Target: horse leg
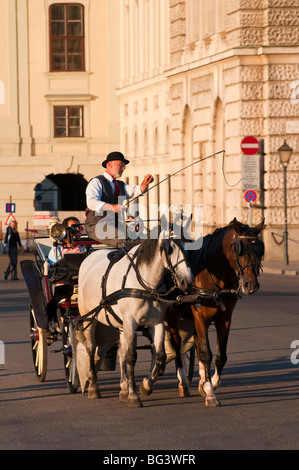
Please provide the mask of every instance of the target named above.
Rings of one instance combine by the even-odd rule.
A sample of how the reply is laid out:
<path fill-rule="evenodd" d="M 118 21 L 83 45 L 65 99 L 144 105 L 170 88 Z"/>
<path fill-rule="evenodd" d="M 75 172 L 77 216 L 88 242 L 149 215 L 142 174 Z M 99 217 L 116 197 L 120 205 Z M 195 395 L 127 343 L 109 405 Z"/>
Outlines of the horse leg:
<path fill-rule="evenodd" d="M 215 321 L 215 325 L 217 333 L 217 356 L 215 362 L 215 372 L 212 378 L 212 383 L 215 390 L 220 384 L 220 379 L 223 368 L 227 361 L 227 353 L 226 355 L 228 339 L 231 323 L 231 314 L 230 317 L 226 319 L 222 319 L 217 321 Z"/>
<path fill-rule="evenodd" d="M 142 403 L 137 393 L 135 380 L 134 373 L 135 366 L 137 358 L 136 345 L 136 340 L 135 325 L 133 321 L 125 321 L 123 327 L 123 331 L 121 335 L 121 338 L 119 350 L 119 354 L 122 374 L 124 374 L 122 378 L 121 385 L 120 399 L 122 402 L 125 395 L 127 389 L 128 394 L 127 397 L 128 407 L 142 407 Z M 127 376 L 127 381 L 123 378 Z"/>
<path fill-rule="evenodd" d="M 219 401 L 216 397 L 211 379 L 210 370 L 212 359 L 212 354 L 209 343 L 208 334 L 208 325 L 204 319 L 195 316 L 195 322 L 196 330 L 197 334 L 195 338 L 195 342 L 199 359 L 199 368 L 200 380 L 198 389 L 200 394 L 205 398 L 205 403 L 207 407 L 217 407 L 221 405 Z"/>
<path fill-rule="evenodd" d="M 179 383 L 178 387 L 179 391 L 179 397 L 185 397 L 190 396 L 189 387 L 186 374 L 186 365 L 185 361 L 181 355 L 181 337 L 179 333 L 178 322 L 178 317 L 176 313 L 168 315 L 167 319 L 170 335 L 171 344 L 174 350 L 176 355 L 175 362 L 176 366 L 177 376 Z"/>
<path fill-rule="evenodd" d="M 148 377 L 143 379 L 142 383 L 140 385 L 139 389 L 142 394 L 147 396 L 151 394 L 158 376 L 164 371 L 165 367 L 166 356 L 164 346 L 165 333 L 165 329 L 164 320 L 158 324 L 150 328 L 151 330 L 153 341 L 153 352 L 152 363 Z"/>
<path fill-rule="evenodd" d="M 121 373 L 120 388 L 119 398 L 121 402 L 123 402 L 127 403 L 128 401 L 128 380 L 126 364 L 125 356 L 124 355 L 121 348 L 123 340 L 123 331 L 121 331 L 120 334 L 119 354 L 120 372 Z"/>
<path fill-rule="evenodd" d="M 85 343 L 87 354 L 88 352 L 89 359 L 88 386 L 88 399 L 95 399 L 100 398 L 100 392 L 96 382 L 97 378 L 95 367 L 95 360 L 96 343 L 95 338 L 96 324 L 95 320 L 85 331 L 86 345 Z"/>

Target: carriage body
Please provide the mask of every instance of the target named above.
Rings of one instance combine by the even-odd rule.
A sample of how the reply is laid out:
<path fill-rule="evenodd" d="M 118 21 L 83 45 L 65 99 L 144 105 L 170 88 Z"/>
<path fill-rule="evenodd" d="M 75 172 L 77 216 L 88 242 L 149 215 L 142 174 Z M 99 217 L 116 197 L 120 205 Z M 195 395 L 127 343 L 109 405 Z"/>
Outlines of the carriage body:
<path fill-rule="evenodd" d="M 48 262 L 48 256 L 54 241 L 49 237 L 38 237 L 34 239 L 35 260 L 25 260 L 21 262 L 21 268 L 27 287 L 30 299 L 30 336 L 34 366 L 38 380 L 42 382 L 46 379 L 48 358 L 48 347 L 61 338 L 64 367 L 67 384 L 72 393 L 76 392 L 79 384 L 76 369 L 76 339 L 75 326 L 80 318 L 78 307 L 78 271 L 81 264 L 91 249 L 97 248 L 96 243 L 87 238 L 82 237 L 80 244 L 86 247 L 86 253 L 80 253 L 64 254 L 64 266 L 56 266 L 52 268 Z M 111 354 L 109 360 L 111 365 Z M 105 368 L 110 367 L 104 364 Z"/>

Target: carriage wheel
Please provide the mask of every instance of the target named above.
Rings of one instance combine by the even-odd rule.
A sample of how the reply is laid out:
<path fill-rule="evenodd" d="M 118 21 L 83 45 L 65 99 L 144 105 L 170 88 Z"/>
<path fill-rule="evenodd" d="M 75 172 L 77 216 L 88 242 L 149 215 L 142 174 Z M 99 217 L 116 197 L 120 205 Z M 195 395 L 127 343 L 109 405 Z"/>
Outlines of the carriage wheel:
<path fill-rule="evenodd" d="M 79 385 L 79 379 L 77 370 L 76 365 L 76 349 L 75 328 L 73 322 L 69 319 L 64 319 L 62 326 L 62 334 L 63 350 L 64 364 L 65 376 L 69 391 L 73 394 L 77 392 Z"/>
<path fill-rule="evenodd" d="M 38 327 L 35 316 L 32 306 L 30 306 L 30 334 L 33 359 L 34 366 L 38 381 L 42 382 L 45 380 L 47 371 L 47 330 Z"/>

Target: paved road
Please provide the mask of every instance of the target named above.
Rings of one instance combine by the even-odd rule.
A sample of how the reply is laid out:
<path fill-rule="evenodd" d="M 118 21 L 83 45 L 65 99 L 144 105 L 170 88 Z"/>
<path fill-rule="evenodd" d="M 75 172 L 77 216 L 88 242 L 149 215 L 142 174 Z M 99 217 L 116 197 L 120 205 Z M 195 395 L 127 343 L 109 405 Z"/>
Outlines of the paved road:
<path fill-rule="evenodd" d="M 5 281 L 1 273 L 0 284 L 0 338 L 5 344 L 5 364 L 0 366 L 0 449 L 107 449 L 112 451 L 121 450 L 183 450 L 185 454 L 194 450 L 233 449 L 299 449 L 299 366 L 291 363 L 290 356 L 294 352 L 290 347 L 292 341 L 299 340 L 299 276 L 289 276 L 265 274 L 261 275 L 261 289 L 254 296 L 241 298 L 237 306 L 234 315 L 228 350 L 228 362 L 224 372 L 222 383 L 217 395 L 223 406 L 216 409 L 207 409 L 197 391 L 197 379 L 192 382 L 191 397 L 184 399 L 178 397 L 173 365 L 169 365 L 164 376 L 159 382 L 153 395 L 143 399 L 144 408 L 131 410 L 118 401 L 119 370 L 99 374 L 102 394 L 102 400 L 90 401 L 79 394 L 70 395 L 65 385 L 61 353 L 49 355 L 49 367 L 46 383 L 37 383 L 33 369 L 29 340 L 28 297 L 24 281 Z M 138 383 L 149 369 L 149 351 L 140 351 L 138 358 L 137 377 Z M 6 257 L 0 256 L 0 273 L 4 272 Z M 211 343 L 215 342 L 214 331 L 211 331 Z M 61 346 L 56 343 L 49 350 L 54 350 Z"/>

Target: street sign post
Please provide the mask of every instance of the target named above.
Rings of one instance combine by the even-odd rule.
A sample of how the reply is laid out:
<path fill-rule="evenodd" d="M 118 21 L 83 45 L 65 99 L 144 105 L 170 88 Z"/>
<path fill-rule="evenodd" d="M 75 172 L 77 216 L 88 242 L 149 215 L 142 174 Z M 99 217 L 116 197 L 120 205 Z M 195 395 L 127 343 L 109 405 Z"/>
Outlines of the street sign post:
<path fill-rule="evenodd" d="M 257 193 L 253 190 L 247 190 L 244 195 L 244 197 L 246 201 L 246 202 L 251 203 L 251 202 L 255 202 L 257 198 Z"/>
<path fill-rule="evenodd" d="M 257 198 L 257 193 L 253 190 L 247 190 L 244 195 L 245 200 L 248 204 L 249 214 L 249 225 L 251 228 L 252 224 L 252 202 L 255 202 Z"/>
<path fill-rule="evenodd" d="M 257 153 L 257 155 L 242 155 L 242 190 L 248 190 L 252 189 L 255 190 L 260 190 L 260 157 Z"/>
<path fill-rule="evenodd" d="M 11 222 L 16 222 L 17 224 L 17 221 L 13 215 L 14 214 L 10 213 L 6 220 L 5 225 L 10 225 Z"/>
<path fill-rule="evenodd" d="M 241 142 L 241 149 L 244 154 L 249 155 L 253 155 L 257 153 L 259 149 L 259 140 L 252 136 L 246 136 Z"/>
<path fill-rule="evenodd" d="M 242 158 L 242 190 L 248 190 L 252 189 L 255 190 L 260 190 L 260 155 L 257 153 L 259 149 L 259 140 L 252 136 L 248 136 L 241 140 L 241 149 L 243 153 Z"/>
<path fill-rule="evenodd" d="M 6 203 L 6 213 L 15 213 L 16 204 L 14 203 Z"/>

